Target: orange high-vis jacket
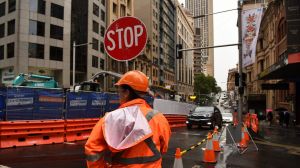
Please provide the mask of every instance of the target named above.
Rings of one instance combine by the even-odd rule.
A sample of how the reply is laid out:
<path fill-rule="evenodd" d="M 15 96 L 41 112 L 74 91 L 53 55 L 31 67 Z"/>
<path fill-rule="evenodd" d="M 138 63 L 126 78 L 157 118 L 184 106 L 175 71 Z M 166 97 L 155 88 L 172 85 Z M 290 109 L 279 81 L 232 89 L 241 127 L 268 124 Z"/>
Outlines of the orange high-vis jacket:
<path fill-rule="evenodd" d="M 135 99 L 121 105 L 119 109 L 106 114 L 94 127 L 85 146 L 85 151 L 87 162 L 87 166 L 90 168 L 122 167 L 131 168 L 160 168 L 162 160 L 161 155 L 167 152 L 171 131 L 168 122 L 161 112 L 160 113 L 154 110 L 142 99 Z"/>

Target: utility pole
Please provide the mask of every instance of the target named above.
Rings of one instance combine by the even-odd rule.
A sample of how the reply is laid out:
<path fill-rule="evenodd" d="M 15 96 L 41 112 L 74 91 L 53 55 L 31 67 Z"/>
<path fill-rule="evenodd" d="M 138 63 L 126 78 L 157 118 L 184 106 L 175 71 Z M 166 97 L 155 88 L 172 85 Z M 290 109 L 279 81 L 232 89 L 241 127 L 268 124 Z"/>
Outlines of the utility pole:
<path fill-rule="evenodd" d="M 242 118 L 243 104 L 243 80 L 242 75 L 243 77 L 242 68 L 243 64 L 242 55 L 242 45 L 239 45 L 239 77 L 239 102 L 238 117 L 238 121 L 241 122 L 242 122 Z M 242 44 L 242 12 L 242 8 L 241 10 L 242 5 L 242 1 L 238 1 L 238 9 L 239 27 L 239 44 Z"/>
<path fill-rule="evenodd" d="M 76 57 L 75 59 L 76 55 L 76 52 L 75 54 L 76 50 L 76 43 L 74 40 L 73 45 L 73 61 L 72 66 L 73 64 L 73 69 L 72 78 L 73 76 L 72 83 L 73 88 L 74 90 L 75 82 L 75 61 Z"/>
<path fill-rule="evenodd" d="M 72 64 L 73 66 L 72 70 L 73 68 L 73 72 L 72 74 L 73 78 L 72 82 L 73 88 L 74 90 L 75 82 L 75 73 L 76 67 L 75 69 L 76 63 L 76 59 L 75 61 L 76 57 L 76 47 L 85 46 L 93 44 L 92 42 L 88 43 L 76 44 L 75 40 L 74 42 L 73 40 L 73 60 Z"/>

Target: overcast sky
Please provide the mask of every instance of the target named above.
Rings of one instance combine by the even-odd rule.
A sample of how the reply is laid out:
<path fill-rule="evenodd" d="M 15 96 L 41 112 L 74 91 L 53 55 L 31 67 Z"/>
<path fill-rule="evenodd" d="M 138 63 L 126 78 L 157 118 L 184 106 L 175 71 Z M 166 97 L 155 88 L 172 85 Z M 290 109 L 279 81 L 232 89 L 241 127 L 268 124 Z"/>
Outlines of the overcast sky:
<path fill-rule="evenodd" d="M 233 11 L 214 15 L 214 45 L 220 45 L 227 44 L 238 43 L 238 30 L 236 26 L 237 20 L 237 11 Z M 235 67 L 238 62 L 238 50 L 236 46 L 231 47 L 219 48 L 214 49 L 215 67 L 215 76 L 217 83 L 223 90 L 227 89 L 226 86 L 228 70 Z M 237 0 L 213 0 L 214 4 L 214 12 L 217 12 L 237 8 Z M 185 3 L 185 0 L 179 0 L 180 3 Z"/>

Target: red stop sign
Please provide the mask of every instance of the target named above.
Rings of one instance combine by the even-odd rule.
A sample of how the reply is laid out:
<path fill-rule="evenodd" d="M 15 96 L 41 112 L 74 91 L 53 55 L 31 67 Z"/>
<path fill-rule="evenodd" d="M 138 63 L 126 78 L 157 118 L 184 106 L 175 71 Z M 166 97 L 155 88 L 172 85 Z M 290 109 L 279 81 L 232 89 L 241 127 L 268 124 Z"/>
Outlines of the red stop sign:
<path fill-rule="evenodd" d="M 145 46 L 147 41 L 147 33 L 146 28 L 143 22 L 138 19 L 134 17 L 122 17 L 111 24 L 106 31 L 104 41 L 105 49 L 108 55 L 114 59 L 118 61 L 126 61 L 131 60 L 135 58 L 141 53 Z"/>

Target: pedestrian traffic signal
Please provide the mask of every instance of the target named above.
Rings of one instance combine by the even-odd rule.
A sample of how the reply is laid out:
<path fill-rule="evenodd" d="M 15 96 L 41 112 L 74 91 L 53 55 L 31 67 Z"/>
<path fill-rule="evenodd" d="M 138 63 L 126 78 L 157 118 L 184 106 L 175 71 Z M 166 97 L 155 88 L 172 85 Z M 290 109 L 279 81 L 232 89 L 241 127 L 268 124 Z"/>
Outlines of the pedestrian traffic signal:
<path fill-rule="evenodd" d="M 235 75 L 235 86 L 239 86 L 239 73 L 236 72 Z"/>
<path fill-rule="evenodd" d="M 183 54 L 182 51 L 180 51 L 178 50 L 182 50 L 183 46 L 182 48 L 182 44 L 176 44 L 176 59 L 182 59 L 183 58 Z"/>

